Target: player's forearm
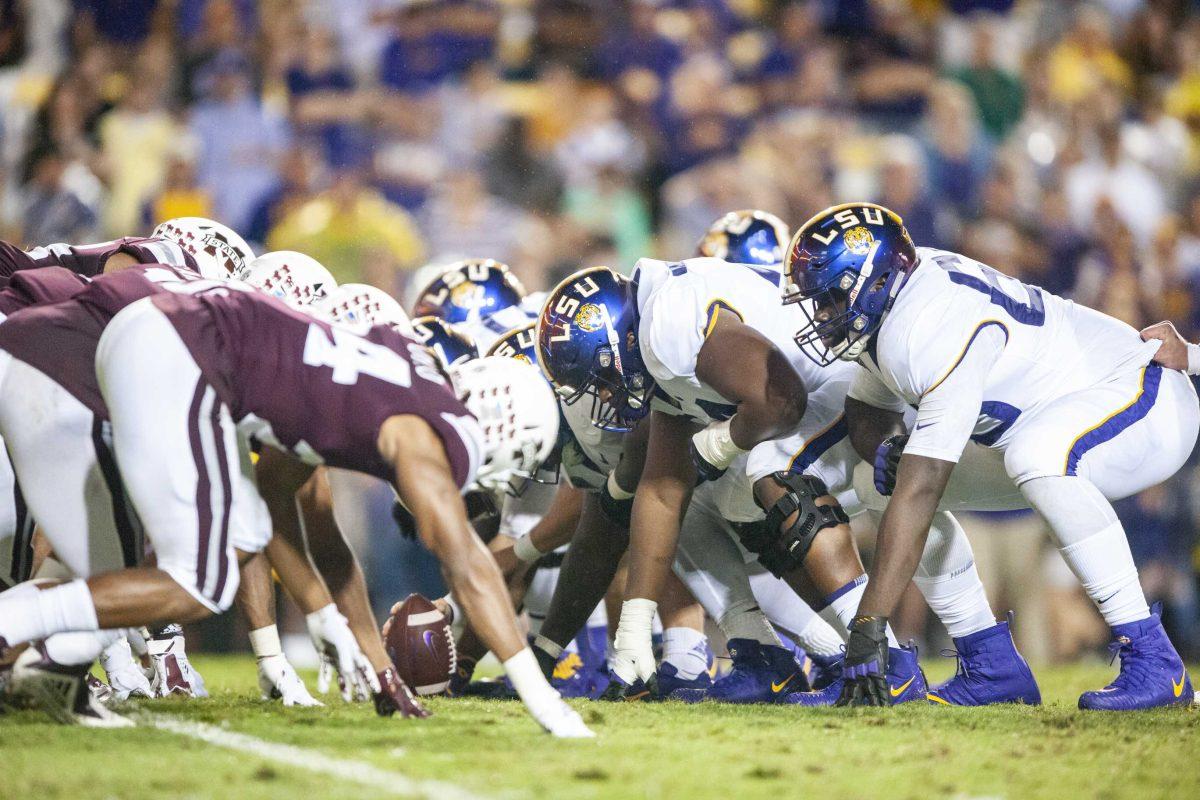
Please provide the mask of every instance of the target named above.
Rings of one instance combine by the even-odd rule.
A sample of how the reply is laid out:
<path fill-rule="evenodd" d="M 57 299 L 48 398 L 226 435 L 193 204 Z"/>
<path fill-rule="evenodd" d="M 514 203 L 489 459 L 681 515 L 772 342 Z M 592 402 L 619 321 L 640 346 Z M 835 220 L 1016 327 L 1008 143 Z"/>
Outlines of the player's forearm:
<path fill-rule="evenodd" d="M 474 535 L 464 528 L 460 533 L 447 532 L 437 535 L 438 545 L 432 548 L 442 563 L 444 574 L 454 596 L 481 640 L 503 662 L 525 648 L 503 579 L 495 561 L 484 546 Z"/>
<path fill-rule="evenodd" d="M 596 494 L 587 493 L 578 526 L 562 565 L 547 617 L 541 628 L 541 635 L 563 648 L 577 635 L 608 590 L 628 544 L 627 533 L 618 526 L 608 521 L 602 512 Z"/>
<path fill-rule="evenodd" d="M 880 444 L 888 437 L 905 432 L 901 414 L 884 409 L 876 408 L 847 396 L 845 403 L 845 418 L 851 443 L 859 457 L 872 464 Z"/>
<path fill-rule="evenodd" d="M 336 523 L 326 472 L 318 469 L 296 496 L 305 519 L 305 531 L 310 559 L 317 567 L 339 611 L 346 617 L 347 623 L 362 651 L 377 672 L 391 665 L 383 645 L 371 606 L 364 575 L 357 560 Z"/>
<path fill-rule="evenodd" d="M 859 614 L 891 617 L 915 573 L 923 551 L 933 517 L 954 464 L 936 459 L 907 455 L 902 459 L 896 490 L 880 523 L 875 556 L 869 575 L 870 579 L 859 608 Z"/>
<path fill-rule="evenodd" d="M 578 523 L 586 492 L 563 482 L 559 485 L 552 502 L 546 513 L 530 531 L 529 536 L 531 542 L 541 553 L 548 553 L 570 542 L 575 529 Z"/>
<path fill-rule="evenodd" d="M 629 578 L 625 594 L 626 599 L 640 598 L 656 600 L 660 597 L 666 578 L 672 567 L 678 542 L 681 519 L 689 497 L 688 484 L 674 476 L 662 476 L 648 480 L 644 477 L 634 502 L 630 533 Z"/>
<path fill-rule="evenodd" d="M 264 551 L 271 566 L 279 576 L 281 582 L 291 598 L 306 615 L 328 606 L 333 600 L 322 579 L 311 563 L 301 541 L 285 536 L 279 535 L 277 525 L 277 533 Z"/>
<path fill-rule="evenodd" d="M 234 601 L 246 620 L 249 630 L 253 631 L 276 624 L 276 609 L 273 582 L 270 571 L 271 567 L 265 554 L 257 553 L 241 567 L 239 587 Z"/>

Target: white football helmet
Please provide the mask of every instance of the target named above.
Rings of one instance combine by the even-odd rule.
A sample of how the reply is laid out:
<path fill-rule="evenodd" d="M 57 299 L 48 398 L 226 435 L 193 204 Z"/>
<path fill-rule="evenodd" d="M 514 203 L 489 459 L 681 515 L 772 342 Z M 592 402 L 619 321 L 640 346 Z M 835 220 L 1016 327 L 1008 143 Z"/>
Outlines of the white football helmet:
<path fill-rule="evenodd" d="M 557 441 L 559 418 L 558 406 L 553 392 L 536 367 L 513 358 L 491 356 L 463 362 L 450 368 L 449 373 L 458 396 L 477 420 L 484 436 L 484 458 L 476 476 L 476 484 L 489 491 L 508 491 L 532 478 L 540 464 L 549 456 Z"/>
<path fill-rule="evenodd" d="M 200 217 L 181 217 L 167 220 L 159 224 L 152 232 L 152 237 L 173 241 L 194 258 L 202 276 L 211 279 L 225 279 L 244 269 L 256 257 L 245 240 L 228 227 L 209 219 Z"/>
<path fill-rule="evenodd" d="M 273 251 L 255 258 L 237 277 L 258 289 L 282 300 L 293 308 L 303 308 L 324 299 L 337 287 L 337 283 L 328 270 L 313 258 L 294 251 Z"/>
<path fill-rule="evenodd" d="M 347 283 L 339 286 L 323 299 L 313 304 L 316 310 L 327 315 L 334 321 L 362 331 L 374 325 L 387 325 L 407 335 L 412 335 L 413 329 L 411 321 L 399 302 L 379 288 L 365 284 Z"/>

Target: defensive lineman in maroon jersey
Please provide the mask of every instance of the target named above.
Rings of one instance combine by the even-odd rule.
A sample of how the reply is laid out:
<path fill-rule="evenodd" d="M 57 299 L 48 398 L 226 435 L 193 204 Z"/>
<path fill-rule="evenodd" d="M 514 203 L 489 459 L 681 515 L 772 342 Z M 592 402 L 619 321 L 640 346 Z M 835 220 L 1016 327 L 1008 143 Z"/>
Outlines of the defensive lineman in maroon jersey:
<path fill-rule="evenodd" d="M 484 633 L 539 723 L 557 735 L 578 736 L 591 733 L 545 682 L 518 631 L 494 563 L 470 531 L 458 493 L 476 471 L 502 481 L 516 468 L 531 470 L 553 443 L 551 395 L 529 397 L 545 385 L 513 371 L 522 366 L 506 359 L 492 366 L 492 385 L 476 376 L 470 403 L 485 422 L 486 434 L 461 404 L 427 352 L 416 343 L 385 329 L 374 330 L 370 341 L 312 319 L 256 294 L 220 290 L 201 297 L 160 295 L 131 306 L 109 325 L 97 347 L 95 380 L 89 385 L 85 369 L 57 363 L 58 378 L 80 401 L 110 414 L 117 461 L 135 465 L 124 472 L 126 486 L 158 553 L 158 567 L 110 573 L 13 600 L 0 596 L 0 635 L 11 644 L 66 630 L 139 624 L 149 613 L 190 620 L 227 606 L 237 576 L 230 563 L 263 545 L 270 532 L 239 453 L 249 433 L 310 463 L 328 463 L 391 478 L 478 629 Z M 47 361 L 36 334 L 78 343 L 117 310 L 116 277 L 97 282 L 73 301 L 16 315 L 0 332 L 0 343 L 23 360 Z M 410 713 L 425 713 L 409 696 L 390 695 Z"/>

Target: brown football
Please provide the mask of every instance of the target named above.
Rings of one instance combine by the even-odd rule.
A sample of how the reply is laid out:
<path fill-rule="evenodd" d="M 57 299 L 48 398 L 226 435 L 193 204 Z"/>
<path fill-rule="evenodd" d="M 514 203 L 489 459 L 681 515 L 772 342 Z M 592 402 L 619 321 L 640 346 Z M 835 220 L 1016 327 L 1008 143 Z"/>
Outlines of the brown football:
<path fill-rule="evenodd" d="M 410 594 L 393 615 L 385 644 L 388 653 L 399 675 L 415 693 L 422 696 L 443 694 L 456 668 L 456 652 L 450 626 L 445 617 L 430 600 L 419 594 Z"/>

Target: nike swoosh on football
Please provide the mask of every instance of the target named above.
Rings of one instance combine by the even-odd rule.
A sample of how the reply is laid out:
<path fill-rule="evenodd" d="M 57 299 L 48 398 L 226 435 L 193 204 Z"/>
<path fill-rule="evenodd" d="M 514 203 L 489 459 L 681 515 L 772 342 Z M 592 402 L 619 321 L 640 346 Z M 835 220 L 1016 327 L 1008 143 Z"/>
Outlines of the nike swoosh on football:
<path fill-rule="evenodd" d="M 915 679 L 915 675 L 903 684 L 898 688 L 888 687 L 892 697 L 898 697 L 912 684 Z"/>
<path fill-rule="evenodd" d="M 771 687 L 773 693 L 779 693 L 786 687 L 795 676 L 795 672 L 786 678 L 783 682 L 776 684 L 773 680 Z"/>

